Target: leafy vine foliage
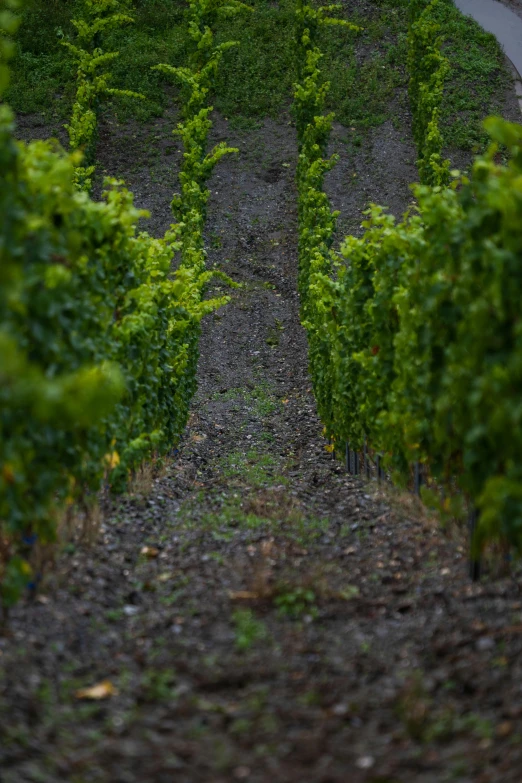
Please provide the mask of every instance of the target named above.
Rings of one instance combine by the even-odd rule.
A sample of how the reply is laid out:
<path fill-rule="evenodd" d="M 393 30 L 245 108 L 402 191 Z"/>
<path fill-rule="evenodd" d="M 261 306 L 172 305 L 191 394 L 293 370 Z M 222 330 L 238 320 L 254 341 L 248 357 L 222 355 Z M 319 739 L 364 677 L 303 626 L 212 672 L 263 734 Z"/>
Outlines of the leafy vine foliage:
<path fill-rule="evenodd" d="M 222 141 L 207 153 L 208 136 L 212 123 L 209 117 L 214 107 L 207 105 L 207 99 L 224 53 L 232 47 L 237 46 L 239 42 L 228 42 L 214 46 L 214 35 L 212 28 L 220 17 L 239 13 L 249 8 L 237 0 L 189 0 L 190 12 L 189 32 L 193 43 L 190 67 L 176 67 L 166 64 L 159 65 L 155 68 L 182 85 L 184 119 L 173 133 L 181 139 L 184 152 L 180 177 L 181 193 L 175 194 L 172 201 L 172 210 L 178 221 L 177 228 L 181 246 L 181 266 L 201 275 L 206 267 L 203 234 L 207 204 L 210 193 L 205 184 L 217 163 L 227 154 L 238 153 L 238 149 L 229 147 Z M 202 275 L 201 286 L 207 282 L 208 276 Z"/>
<path fill-rule="evenodd" d="M 412 461 L 423 463 L 427 475 L 447 491 L 440 509 L 452 514 L 464 495 L 480 512 L 475 544 L 479 549 L 487 539 L 500 538 L 522 551 L 522 333 L 518 311 L 522 288 L 520 269 L 522 258 L 522 127 L 492 117 L 485 123 L 493 142 L 488 154 L 475 160 L 470 178 L 459 175 L 446 187 L 447 167 L 432 149 L 418 164 L 424 183 L 413 187 L 416 205 L 400 222 L 373 203 L 367 210 L 363 237 L 346 237 L 337 255 L 331 248 L 335 219 L 322 186 L 323 174 L 334 162 L 323 157 L 332 117 L 321 115 L 326 87 L 322 84 L 318 65 L 320 56 L 298 6 L 297 21 L 300 83 L 295 88 L 295 108 L 299 137 L 299 281 L 302 320 L 308 334 L 310 367 L 319 412 L 328 434 L 337 445 L 349 442 L 352 448 L 360 451 L 366 438 L 372 452 L 379 453 L 397 481 L 407 484 Z M 421 80 L 420 105 L 435 107 L 440 98 L 437 78 L 431 84 L 436 94 L 429 103 Z M 511 152 L 507 166 L 496 162 L 501 144 Z M 417 113 L 417 132 L 436 121 L 436 108 L 426 125 Z"/>
<path fill-rule="evenodd" d="M 30 578 L 29 554 L 33 541 L 50 542 L 55 538 L 60 513 L 78 503 L 88 510 L 104 480 L 116 491 L 124 488 L 129 476 L 147 457 L 165 455 L 177 442 L 186 424 L 189 403 L 195 389 L 200 319 L 229 298 L 203 299 L 205 286 L 215 272 L 206 270 L 202 234 L 208 193 L 203 184 L 217 161 L 229 150 L 222 144 L 207 156 L 204 147 L 210 123 L 204 102 L 219 60 L 213 49 L 201 70 L 193 70 L 197 88 L 186 93 L 185 122 L 178 128 L 185 148 L 180 194 L 172 202 L 179 219 L 161 240 L 137 231 L 137 221 L 147 213 L 133 207 L 133 197 L 120 182 L 107 178 L 102 202 L 94 202 L 78 184 L 78 168 L 82 163 L 81 152 L 65 154 L 48 141 L 25 145 L 15 141 L 12 112 L 0 104 L 0 435 L 0 596 L 4 605 L 15 603 Z M 0 80 L 3 90 L 7 84 L 7 62 L 16 25 L 13 0 L 0 1 Z M 209 27 L 199 21 L 204 2 L 191 2 L 195 43 L 213 38 Z M 89 30 L 102 30 L 114 22 L 102 14 L 100 26 L 94 18 Z M 171 271 L 173 256 L 182 256 L 176 272 Z M 195 58 L 208 50 L 196 46 Z M 84 104 L 88 116 L 92 106 Z"/>
<path fill-rule="evenodd" d="M 408 11 L 409 15 L 407 68 L 409 75 L 409 96 L 413 119 L 413 134 L 417 147 L 419 158 L 417 163 L 421 182 L 432 186 L 449 184 L 449 161 L 442 159 L 443 138 L 439 125 L 439 117 L 445 80 L 450 70 L 449 62 L 441 52 L 442 38 L 439 34 L 440 26 L 433 17 L 439 0 L 410 0 Z"/>
<path fill-rule="evenodd" d="M 331 388 L 330 341 L 324 327 L 329 317 L 323 297 L 316 291 L 315 282 L 319 274 L 327 280 L 335 261 L 331 248 L 338 213 L 331 211 L 328 198 L 323 189 L 324 174 L 336 163 L 336 155 L 326 160 L 324 156 L 334 114 L 323 115 L 324 105 L 329 85 L 322 82 L 319 64 L 322 55 L 316 44 L 319 27 L 327 25 L 342 25 L 356 32 L 359 28 L 345 21 L 327 15 L 341 7 L 335 5 L 313 8 L 303 0 L 296 0 L 296 52 L 298 81 L 295 86 L 293 110 L 297 128 L 299 153 L 297 169 L 299 237 L 298 253 L 299 257 L 298 287 L 301 299 L 301 319 L 307 331 L 309 346 L 309 359 L 320 417 L 326 422 L 330 419 Z"/>
<path fill-rule="evenodd" d="M 83 151 L 83 158 L 80 164 L 76 166 L 76 178 L 78 186 L 89 192 L 92 185 L 92 176 L 95 170 L 94 159 L 97 136 L 97 116 L 101 100 L 107 96 L 132 98 L 144 100 L 145 96 L 134 91 L 117 89 L 109 86 L 110 74 L 102 70 L 118 56 L 118 52 L 104 53 L 100 43 L 103 33 L 134 21 L 130 15 L 122 12 L 122 0 L 83 0 L 85 19 L 71 20 L 78 34 L 78 46 L 66 41 L 61 42 L 69 49 L 78 66 L 77 77 L 78 85 L 70 123 L 66 126 L 69 136 L 71 149 Z"/>

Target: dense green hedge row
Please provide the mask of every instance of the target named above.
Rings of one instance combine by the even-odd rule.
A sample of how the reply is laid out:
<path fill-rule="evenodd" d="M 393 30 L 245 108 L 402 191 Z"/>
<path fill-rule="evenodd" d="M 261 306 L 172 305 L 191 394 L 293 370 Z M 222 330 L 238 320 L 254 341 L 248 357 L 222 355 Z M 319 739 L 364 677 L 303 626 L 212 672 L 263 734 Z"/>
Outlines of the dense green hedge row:
<path fill-rule="evenodd" d="M 438 484 L 450 487 L 454 480 L 481 512 L 479 531 L 480 537 L 507 537 L 516 547 L 522 547 L 522 406 L 522 345 L 518 313 L 521 290 L 522 239 L 519 229 L 522 219 L 522 127 L 491 119 L 486 126 L 496 142 L 488 154 L 474 163 L 471 179 L 459 178 L 448 188 L 415 187 L 418 210 L 398 225 L 378 207 L 372 206 L 362 239 L 348 238 L 341 249 L 347 264 L 340 267 L 337 281 L 318 275 L 314 282 L 328 316 L 323 323 L 330 336 L 330 418 L 327 425 L 337 439 L 348 440 L 360 449 L 365 433 L 374 449 L 381 452 L 399 480 L 408 481 L 410 462 L 420 461 Z M 506 168 L 494 162 L 499 143 L 507 146 L 513 155 Z"/>
<path fill-rule="evenodd" d="M 485 125 L 494 142 L 487 156 L 476 159 L 470 179 L 458 176 L 449 187 L 418 185 L 414 191 L 418 206 L 398 224 L 377 205 L 369 207 L 363 238 L 347 237 L 338 256 L 330 247 L 335 219 L 322 188 L 322 174 L 332 163 L 322 157 L 332 118 L 320 115 L 325 86 L 321 84 L 318 62 L 320 56 L 298 16 L 298 36 L 308 44 L 297 49 L 302 65 L 295 97 L 300 146 L 299 172 L 300 288 L 303 322 L 308 332 L 311 372 L 320 415 L 328 434 L 339 448 L 348 442 L 354 450 L 362 450 L 365 440 L 400 483 L 408 484 L 412 462 L 420 462 L 428 480 L 446 488 L 445 508 L 450 512 L 456 488 L 480 511 L 476 545 L 497 536 L 522 549 L 522 333 L 518 311 L 522 288 L 522 127 L 490 118 Z M 495 162 L 500 143 L 512 151 L 507 167 Z"/>
<path fill-rule="evenodd" d="M 440 25 L 435 22 L 434 15 L 439 0 L 410 0 L 408 8 L 408 45 L 407 68 L 409 76 L 409 95 L 413 121 L 413 136 L 417 146 L 419 160 L 417 161 L 421 183 L 431 185 L 443 185 L 449 182 L 449 162 L 442 159 L 443 140 L 439 125 L 439 117 L 445 79 L 449 71 L 449 63 L 441 51 Z"/>
<path fill-rule="evenodd" d="M 0 417 L 0 592 L 4 604 L 12 603 L 27 583 L 29 568 L 23 552 L 35 540 L 52 541 L 56 533 L 57 510 L 75 502 L 87 506 L 94 500 L 104 477 L 115 490 L 124 487 L 130 472 L 153 454 L 164 454 L 176 444 L 186 423 L 189 402 L 195 389 L 200 319 L 227 299 L 203 300 L 204 287 L 213 273 L 206 271 L 202 235 L 208 192 L 203 185 L 218 159 L 229 150 L 221 145 L 207 156 L 206 143 L 210 123 L 204 103 L 221 54 L 212 48 L 212 33 L 207 23 L 225 3 L 194 0 L 191 5 L 195 58 L 204 62 L 182 72 L 190 84 L 186 97 L 185 121 L 178 128 L 185 150 L 181 176 L 182 193 L 173 200 L 180 219 L 161 240 L 136 231 L 137 222 L 145 213 L 134 208 L 132 196 L 120 183 L 108 179 L 102 202 L 94 202 L 76 184 L 81 153 L 65 154 L 48 141 L 25 145 L 15 141 L 12 114 L 6 106 L 0 107 Z M 3 3 L 0 29 L 13 33 L 15 19 Z M 8 40 L 0 39 L 4 63 L 8 53 Z M 172 259 L 177 254 L 182 258 L 177 271 L 172 273 Z M 6 86 L 6 68 L 2 66 L 0 78 Z"/>

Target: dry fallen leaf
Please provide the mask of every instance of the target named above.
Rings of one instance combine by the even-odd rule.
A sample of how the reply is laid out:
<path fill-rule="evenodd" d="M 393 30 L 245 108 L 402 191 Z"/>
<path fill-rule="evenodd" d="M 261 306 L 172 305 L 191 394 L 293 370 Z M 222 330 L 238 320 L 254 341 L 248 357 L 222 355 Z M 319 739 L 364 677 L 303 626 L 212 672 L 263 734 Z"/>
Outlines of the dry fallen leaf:
<path fill-rule="evenodd" d="M 120 457 L 117 451 L 113 451 L 105 455 L 104 460 L 109 470 L 112 470 L 120 464 Z"/>
<path fill-rule="evenodd" d="M 502 738 L 507 737 L 512 733 L 513 729 L 513 724 L 509 721 L 504 721 L 497 726 L 496 731 L 497 736 Z"/>
<path fill-rule="evenodd" d="M 263 556 L 267 557 L 273 553 L 275 546 L 273 537 L 270 539 L 266 540 L 261 543 L 261 551 Z"/>
<path fill-rule="evenodd" d="M 15 474 L 13 468 L 10 464 L 7 463 L 2 466 L 2 474 L 5 482 L 9 484 L 15 484 Z"/>
<path fill-rule="evenodd" d="M 259 598 L 259 594 L 257 592 L 249 591 L 243 590 L 245 591 L 237 591 L 228 593 L 231 600 L 254 600 Z"/>
<path fill-rule="evenodd" d="M 117 690 L 109 680 L 105 680 L 92 687 L 78 690 L 74 693 L 77 699 L 94 700 L 103 700 L 118 694 Z"/>
<path fill-rule="evenodd" d="M 154 558 L 158 556 L 160 551 L 156 548 L 152 547 L 144 546 L 141 550 L 140 554 L 149 558 Z"/>

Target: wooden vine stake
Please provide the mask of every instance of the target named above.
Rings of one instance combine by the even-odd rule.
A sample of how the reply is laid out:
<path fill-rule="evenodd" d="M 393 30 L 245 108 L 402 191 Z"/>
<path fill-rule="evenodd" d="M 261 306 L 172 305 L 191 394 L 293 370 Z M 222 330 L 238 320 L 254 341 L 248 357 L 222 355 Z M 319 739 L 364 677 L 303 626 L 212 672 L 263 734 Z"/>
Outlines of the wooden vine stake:
<path fill-rule="evenodd" d="M 417 460 L 414 464 L 414 494 L 418 497 L 420 497 L 420 491 L 422 484 L 422 476 L 420 464 Z"/>
<path fill-rule="evenodd" d="M 481 561 L 480 554 L 477 554 L 475 543 L 476 533 L 478 524 L 479 514 L 478 510 L 473 506 L 471 506 L 469 512 L 468 518 L 469 540 L 469 573 L 470 579 L 474 582 L 480 581 L 481 571 Z"/>

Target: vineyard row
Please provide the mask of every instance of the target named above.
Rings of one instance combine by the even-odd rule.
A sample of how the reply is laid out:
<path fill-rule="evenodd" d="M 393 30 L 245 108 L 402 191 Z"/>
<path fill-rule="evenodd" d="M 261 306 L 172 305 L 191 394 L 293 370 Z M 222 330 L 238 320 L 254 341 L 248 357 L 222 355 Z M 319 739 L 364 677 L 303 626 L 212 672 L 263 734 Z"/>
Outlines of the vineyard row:
<path fill-rule="evenodd" d="M 335 450 L 369 451 L 402 486 L 411 483 L 414 464 L 424 477 L 424 498 L 447 517 L 458 517 L 470 510 L 477 521 L 473 541 L 474 558 L 488 539 L 507 541 L 519 551 L 522 547 L 522 334 L 519 306 L 522 293 L 522 127 L 493 117 L 484 123 L 493 142 L 487 154 L 476 159 L 469 178 L 452 171 L 442 155 L 443 140 L 437 120 L 447 66 L 433 14 L 437 1 L 415 0 L 411 4 L 408 36 L 411 104 L 421 184 L 413 187 L 415 204 L 400 222 L 375 203 L 367 209 L 363 237 L 347 237 L 337 253 L 332 247 L 336 219 L 323 188 L 323 176 L 336 161 L 324 157 L 333 116 L 322 113 L 328 86 L 321 78 L 317 31 L 321 25 L 341 22 L 324 16 L 335 7 L 317 10 L 300 0 L 297 9 L 298 80 L 294 104 L 299 140 L 299 284 L 302 321 L 308 333 L 310 366 L 319 413 Z M 509 161 L 501 165 L 501 150 L 508 151 Z"/>
<path fill-rule="evenodd" d="M 85 18 L 74 23 L 78 32 L 78 46 L 69 45 L 78 64 L 78 88 L 69 129 L 72 154 L 58 153 L 48 141 L 25 145 L 14 140 L 13 116 L 7 105 L 0 105 L 0 355 L 0 590 L 3 606 L 11 605 L 38 574 L 30 572 L 33 550 L 54 541 L 60 521 L 79 510 L 87 517 L 93 512 L 102 484 L 119 492 L 145 460 L 162 457 L 174 448 L 185 428 L 190 400 L 195 390 L 201 317 L 224 304 L 228 298 L 203 299 L 206 284 L 218 272 L 206 271 L 203 232 L 208 195 L 205 183 L 217 162 L 232 150 L 222 143 L 207 153 L 211 106 L 206 103 L 222 54 L 232 43 L 214 45 L 213 27 L 220 14 L 242 11 L 241 3 L 199 0 L 190 2 L 191 60 L 186 68 L 157 67 L 183 84 L 183 120 L 174 132 L 181 138 L 184 152 L 180 178 L 181 191 L 171 202 L 177 220 L 160 240 L 137 230 L 137 223 L 146 213 L 133 207 L 133 196 L 115 179 L 106 179 L 101 202 L 90 199 L 98 109 L 106 95 L 140 98 L 138 93 L 110 89 L 106 67 L 118 55 L 101 49 L 103 31 L 133 20 L 120 12 L 117 0 L 91 0 L 85 3 Z M 18 24 L 14 0 L 2 0 L 0 12 L 0 89 L 7 87 L 11 38 Z M 175 273 L 171 262 L 179 258 Z"/>

